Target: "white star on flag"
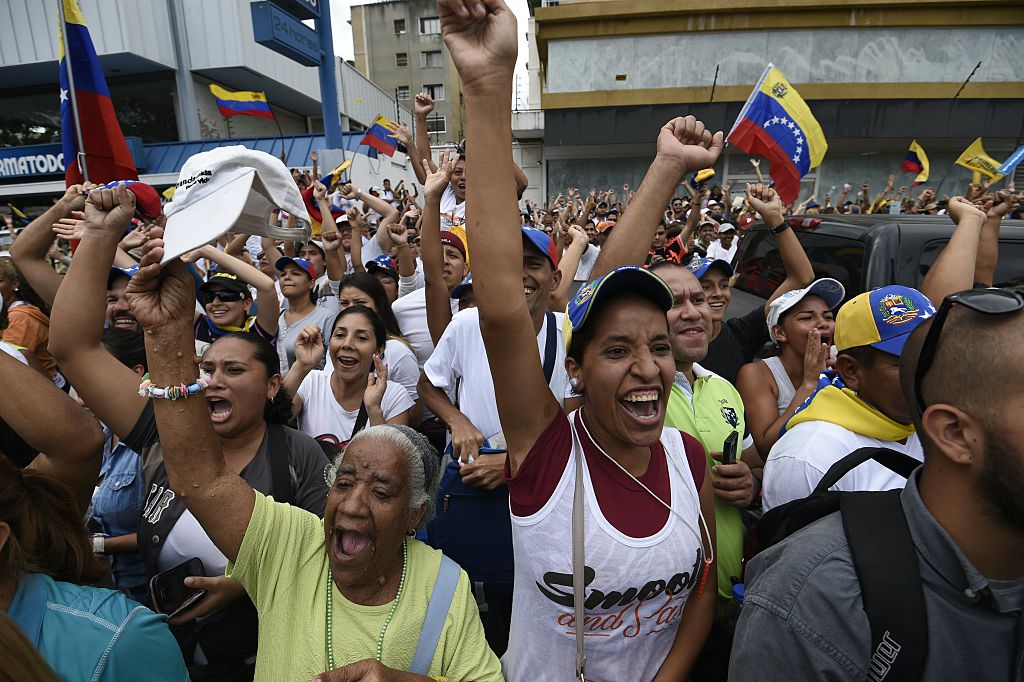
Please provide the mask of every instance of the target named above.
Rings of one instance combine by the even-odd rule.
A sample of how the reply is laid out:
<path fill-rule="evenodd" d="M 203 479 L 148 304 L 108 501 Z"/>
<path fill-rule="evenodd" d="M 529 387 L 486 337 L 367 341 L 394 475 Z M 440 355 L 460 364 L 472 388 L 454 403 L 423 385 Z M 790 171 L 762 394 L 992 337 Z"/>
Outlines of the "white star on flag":
<path fill-rule="evenodd" d="M 61 88 L 59 93 L 60 101 L 60 102 L 64 102 L 68 100 L 68 90 L 66 89 Z"/>

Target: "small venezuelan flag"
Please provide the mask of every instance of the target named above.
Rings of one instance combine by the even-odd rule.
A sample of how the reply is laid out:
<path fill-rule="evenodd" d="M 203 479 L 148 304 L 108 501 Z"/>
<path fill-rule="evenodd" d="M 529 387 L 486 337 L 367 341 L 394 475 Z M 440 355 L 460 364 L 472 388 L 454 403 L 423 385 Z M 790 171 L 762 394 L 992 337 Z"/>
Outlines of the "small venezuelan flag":
<path fill-rule="evenodd" d="M 766 157 L 770 162 L 770 174 L 784 203 L 792 203 L 798 198 L 801 178 L 821 163 L 827 149 L 827 144 L 821 128 L 806 103 L 775 66 L 769 63 L 740 113 L 727 139 L 745 152 Z"/>
<path fill-rule="evenodd" d="M 226 118 L 238 115 L 248 115 L 274 119 L 274 115 L 268 104 L 265 93 L 256 91 L 240 91 L 232 92 L 211 83 L 208 87 L 216 100 L 221 114 Z"/>
<path fill-rule="evenodd" d="M 900 169 L 901 171 L 910 172 L 917 174 L 913 186 L 917 185 L 928 180 L 929 174 L 929 160 L 922 147 L 914 139 Z"/>
<path fill-rule="evenodd" d="M 397 148 L 397 143 L 392 134 L 398 129 L 398 125 L 381 115 L 378 115 L 366 133 L 361 143 L 389 156 L 393 156 Z"/>

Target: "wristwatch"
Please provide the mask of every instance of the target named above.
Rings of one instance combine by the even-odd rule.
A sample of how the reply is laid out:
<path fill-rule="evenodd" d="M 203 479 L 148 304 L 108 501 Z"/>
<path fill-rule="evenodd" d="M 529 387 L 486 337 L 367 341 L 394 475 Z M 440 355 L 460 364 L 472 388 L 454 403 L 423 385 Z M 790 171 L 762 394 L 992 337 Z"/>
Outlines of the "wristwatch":
<path fill-rule="evenodd" d="M 92 536 L 92 547 L 94 554 L 102 555 L 105 554 L 105 542 L 106 536 L 102 534 L 96 534 Z"/>
<path fill-rule="evenodd" d="M 770 232 L 773 236 L 777 236 L 787 230 L 791 228 L 789 221 L 783 220 L 782 224 L 778 226 L 770 228 Z"/>

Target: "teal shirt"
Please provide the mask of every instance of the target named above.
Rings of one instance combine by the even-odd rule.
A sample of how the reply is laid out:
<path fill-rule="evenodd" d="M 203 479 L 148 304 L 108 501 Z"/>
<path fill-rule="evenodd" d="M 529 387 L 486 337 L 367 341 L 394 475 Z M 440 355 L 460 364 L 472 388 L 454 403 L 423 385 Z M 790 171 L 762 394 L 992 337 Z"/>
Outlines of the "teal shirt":
<path fill-rule="evenodd" d="M 188 674 L 179 648 L 166 623 L 166 619 L 116 591 L 56 581 L 43 574 L 22 574 L 8 614 L 55 672 L 64 680 L 114 681 L 139 679 L 141 673 L 148 680 L 171 681 L 188 680 Z"/>

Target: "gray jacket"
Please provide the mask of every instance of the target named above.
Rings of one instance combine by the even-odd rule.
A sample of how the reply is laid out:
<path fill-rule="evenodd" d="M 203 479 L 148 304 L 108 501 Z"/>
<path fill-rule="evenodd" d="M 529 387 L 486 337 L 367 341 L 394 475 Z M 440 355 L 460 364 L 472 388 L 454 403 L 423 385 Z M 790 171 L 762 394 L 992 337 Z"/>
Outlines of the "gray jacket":
<path fill-rule="evenodd" d="M 871 645 L 869 623 L 863 608 L 859 584 L 839 513 L 831 514 L 758 555 L 746 568 L 747 589 L 731 655 L 729 681 L 790 682 L 796 680 L 867 681 Z M 928 653 L 923 680 L 1024 680 L 1022 609 L 1024 605 L 1024 580 L 1005 582 L 987 580 L 974 568 L 926 508 L 919 494 L 915 473 L 900 496 L 916 547 L 928 619 Z"/>

